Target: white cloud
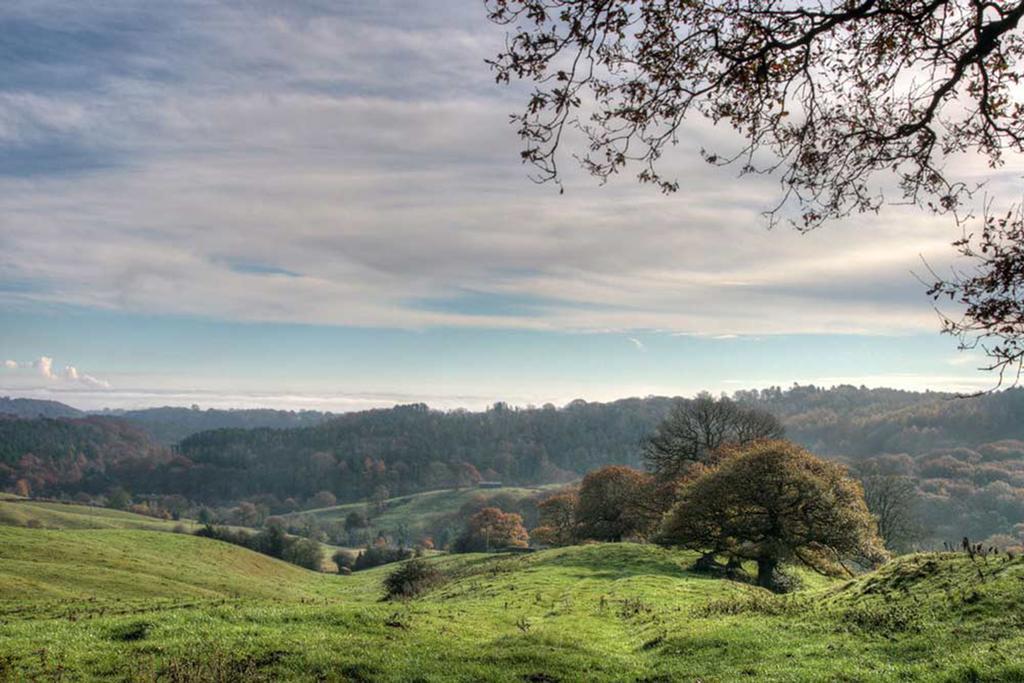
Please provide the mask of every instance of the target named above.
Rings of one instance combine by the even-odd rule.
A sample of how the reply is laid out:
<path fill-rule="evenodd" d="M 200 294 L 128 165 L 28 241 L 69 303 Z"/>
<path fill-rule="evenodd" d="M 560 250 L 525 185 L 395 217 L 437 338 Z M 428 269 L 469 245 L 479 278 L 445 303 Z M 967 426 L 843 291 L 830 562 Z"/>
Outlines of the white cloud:
<path fill-rule="evenodd" d="M 67 53 L 65 62 L 47 63 L 47 73 L 84 74 L 104 87 L 20 88 L 0 94 L 0 145 L 69 144 L 96 164 L 84 172 L 0 176 L 0 213 L 6 218 L 0 244 L 0 279 L 38 285 L 4 293 L 2 303 L 50 302 L 129 312 L 195 315 L 221 319 L 387 327 L 482 326 L 544 330 L 698 330 L 708 336 L 802 333 L 902 334 L 939 328 L 922 286 L 910 274 L 922 254 L 940 268 L 958 232 L 948 222 L 899 208 L 849 220 L 810 235 L 764 230 L 758 212 L 771 204 L 778 191 L 772 179 L 733 178 L 734 169 L 714 169 L 698 159 L 699 147 L 724 140 L 722 131 L 697 123 L 683 131 L 681 148 L 668 156 L 684 189 L 669 199 L 625 179 L 602 188 L 566 166 L 566 195 L 531 184 L 518 160 L 518 143 L 506 115 L 523 104 L 522 90 L 497 88 L 481 59 L 501 47 L 502 33 L 460 2 L 423 3 L 388 0 L 382 3 L 294 4 L 169 3 L 153 10 L 161 21 L 94 3 L 42 2 L 17 10 L 23 21 L 80 27 L 94 36 L 137 20 L 147 26 L 146 42 L 111 43 L 110 51 Z M 422 309 L 416 300 L 454 298 L 464 290 L 537 301 L 527 313 Z M 236 262 L 297 273 L 291 278 L 231 268 Z M 156 63 L 162 75 L 146 78 Z"/>
<path fill-rule="evenodd" d="M 43 387 L 82 387 L 105 390 L 112 388 L 110 383 L 83 372 L 73 365 L 65 365 L 63 369 L 58 372 L 54 370 L 54 359 L 48 356 L 42 356 L 30 362 L 20 362 L 12 360 L 5 360 L 3 366 L 7 369 L 13 370 L 24 369 L 33 369 L 35 376 L 43 379 L 46 383 Z M 12 386 L 21 389 L 37 387 L 29 377 L 22 377 L 23 382 Z"/>
<path fill-rule="evenodd" d="M 646 347 L 641 340 L 633 337 L 629 337 L 628 341 L 634 345 L 638 350 L 642 352 L 646 351 Z"/>
<path fill-rule="evenodd" d="M 31 363 L 33 366 L 43 378 L 50 380 L 58 379 L 57 377 L 53 372 L 53 359 L 46 356 L 42 356 Z"/>

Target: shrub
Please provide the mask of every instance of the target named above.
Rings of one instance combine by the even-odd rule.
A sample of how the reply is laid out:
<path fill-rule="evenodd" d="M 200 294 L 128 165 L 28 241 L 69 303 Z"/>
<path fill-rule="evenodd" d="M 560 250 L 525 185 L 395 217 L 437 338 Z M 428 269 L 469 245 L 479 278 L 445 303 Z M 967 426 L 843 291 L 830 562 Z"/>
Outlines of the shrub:
<path fill-rule="evenodd" d="M 390 548 L 386 546 L 372 546 L 361 552 L 352 565 L 353 570 L 358 571 L 386 564 L 402 561 L 411 558 L 413 554 L 411 550 L 404 548 Z"/>
<path fill-rule="evenodd" d="M 302 538 L 292 540 L 284 550 L 282 555 L 282 559 L 293 564 L 312 570 L 317 571 L 321 571 L 322 555 L 322 551 L 319 543 L 310 539 Z"/>
<path fill-rule="evenodd" d="M 387 599 L 411 598 L 440 583 L 444 575 L 434 565 L 424 559 L 411 559 L 389 573 L 383 582 Z"/>
<path fill-rule="evenodd" d="M 344 550 L 338 550 L 332 555 L 332 559 L 338 567 L 340 573 L 342 569 L 352 569 L 356 560 L 356 555 L 350 551 Z"/>

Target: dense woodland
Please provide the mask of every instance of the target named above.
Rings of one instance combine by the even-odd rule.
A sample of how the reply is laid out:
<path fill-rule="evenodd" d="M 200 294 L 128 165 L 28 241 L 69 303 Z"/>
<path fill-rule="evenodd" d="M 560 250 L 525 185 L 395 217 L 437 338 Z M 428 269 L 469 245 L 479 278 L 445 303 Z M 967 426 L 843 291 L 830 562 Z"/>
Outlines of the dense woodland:
<path fill-rule="evenodd" d="M 183 429 L 183 414 L 197 413 L 197 424 L 231 411 L 158 410 L 109 417 L 0 419 L 0 488 L 40 495 L 103 495 L 118 487 L 137 496 L 173 496 L 198 504 L 223 507 L 249 500 L 274 514 L 320 505 L 328 494 L 340 503 L 473 484 L 482 479 L 522 485 L 571 481 L 605 464 L 643 467 L 643 444 L 669 412 L 676 399 L 655 397 L 602 404 L 576 401 L 562 407 L 515 409 L 500 403 L 483 412 L 439 412 L 418 404 L 324 418 L 321 414 L 276 419 L 308 419 L 318 424 L 294 428 L 217 429 L 192 434 L 170 448 L 159 443 L 171 429 Z M 1024 390 L 1011 390 L 973 398 L 846 386 L 829 389 L 797 387 L 736 393 L 734 399 L 772 412 L 785 423 L 786 436 L 814 452 L 862 468 L 908 477 L 916 486 L 919 518 L 933 544 L 967 535 L 981 539 L 996 534 L 1018 535 L 1024 514 Z"/>

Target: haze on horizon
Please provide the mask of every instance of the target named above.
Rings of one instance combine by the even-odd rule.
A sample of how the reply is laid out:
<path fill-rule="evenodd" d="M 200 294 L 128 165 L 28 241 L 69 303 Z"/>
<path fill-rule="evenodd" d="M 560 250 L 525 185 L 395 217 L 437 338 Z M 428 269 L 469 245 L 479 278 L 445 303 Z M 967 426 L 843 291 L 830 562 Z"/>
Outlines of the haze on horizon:
<path fill-rule="evenodd" d="M 479 408 L 499 400 L 519 405 L 744 389 L 798 382 L 962 391 L 990 388 L 995 379 L 976 370 L 984 361 L 938 335 L 939 321 L 915 272 L 946 265 L 957 229 L 949 220 L 894 206 L 804 235 L 782 228 L 768 232 L 760 215 L 777 192 L 773 179 L 737 179 L 733 170 L 710 168 L 695 152 L 710 143 L 729 145 L 729 132 L 694 123 L 671 158 L 683 190 L 667 198 L 626 178 L 599 188 L 591 177 L 569 173 L 564 194 L 530 182 L 508 114 L 519 106 L 523 90 L 496 86 L 484 62 L 504 39 L 476 2 L 389 0 L 373 3 L 267 2 L 91 3 L 45 0 L 7 3 L 0 11 L 5 44 L 0 65 L 0 395 L 51 398 L 85 409 L 180 405 L 346 410 L 422 401 L 436 407 Z"/>

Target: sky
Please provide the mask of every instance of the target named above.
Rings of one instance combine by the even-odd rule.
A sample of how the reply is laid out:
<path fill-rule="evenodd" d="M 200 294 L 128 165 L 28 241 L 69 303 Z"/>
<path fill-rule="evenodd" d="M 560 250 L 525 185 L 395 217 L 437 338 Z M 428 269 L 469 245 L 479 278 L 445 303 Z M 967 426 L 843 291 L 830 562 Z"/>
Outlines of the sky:
<path fill-rule="evenodd" d="M 176 405 L 346 410 L 421 401 L 440 408 L 479 408 L 499 400 L 522 405 L 807 384 L 969 391 L 993 386 L 977 354 L 957 352 L 926 295 L 924 262 L 945 269 L 960 230 L 948 220 L 896 205 L 803 235 L 781 226 L 768 231 L 761 214 L 779 195 L 774 180 L 744 178 L 701 162 L 697 150 L 739 145 L 729 132 L 695 120 L 665 160 L 682 189 L 670 197 L 621 177 L 604 186 L 566 163 L 565 192 L 532 182 L 507 117 L 524 103 L 524 87 L 497 86 L 484 60 L 502 47 L 504 30 L 488 23 L 481 3 L 472 0 L 136 1 L 8 0 L 0 12 L 0 395 L 51 398 L 89 409 Z M 994 181 L 1015 177 L 1012 162 Z"/>

